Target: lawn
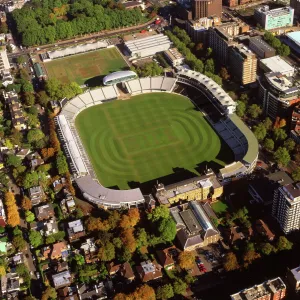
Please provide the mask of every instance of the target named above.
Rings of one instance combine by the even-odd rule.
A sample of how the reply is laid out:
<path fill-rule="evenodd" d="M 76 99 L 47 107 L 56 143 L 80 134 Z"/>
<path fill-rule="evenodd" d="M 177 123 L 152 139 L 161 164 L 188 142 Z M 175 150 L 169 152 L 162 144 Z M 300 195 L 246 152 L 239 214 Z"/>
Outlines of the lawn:
<path fill-rule="evenodd" d="M 45 64 L 49 78 L 56 78 L 65 83 L 76 82 L 80 85 L 87 84 L 90 86 L 98 86 L 102 85 L 102 78 L 109 73 L 125 69 L 128 67 L 126 63 L 116 48 L 110 48 L 108 49 L 104 49 L 83 54 L 74 55 L 69 57 L 57 59 Z"/>
<path fill-rule="evenodd" d="M 77 129 L 99 180 L 105 187 L 116 186 L 123 189 L 129 188 L 128 182 L 143 183 L 160 177 L 169 175 L 174 173 L 174 168 L 183 168 L 197 174 L 196 168 L 200 163 L 213 161 L 219 164 L 223 164 L 217 157 L 221 148 L 221 142 L 218 136 L 206 121 L 201 112 L 197 111 L 192 103 L 186 98 L 179 95 L 163 93 L 154 93 L 135 96 L 128 100 L 116 101 L 91 107 L 86 109 L 78 115 L 75 121 Z"/>
<path fill-rule="evenodd" d="M 222 214 L 222 213 L 227 211 L 228 207 L 227 204 L 222 201 L 219 200 L 211 204 L 212 208 L 216 214 Z"/>

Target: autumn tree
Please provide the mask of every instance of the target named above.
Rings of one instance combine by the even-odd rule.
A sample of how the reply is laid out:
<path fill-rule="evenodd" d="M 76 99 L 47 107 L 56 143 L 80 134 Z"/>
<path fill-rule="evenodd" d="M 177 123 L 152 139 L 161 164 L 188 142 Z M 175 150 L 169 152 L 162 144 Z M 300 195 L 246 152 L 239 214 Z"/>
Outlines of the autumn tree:
<path fill-rule="evenodd" d="M 17 235 L 12 238 L 12 243 L 16 250 L 18 251 L 22 251 L 26 249 L 26 242 L 23 237 L 22 235 Z"/>
<path fill-rule="evenodd" d="M 228 252 L 230 253 L 227 253 L 224 259 L 224 268 L 227 272 L 235 270 L 239 268 L 239 266 L 236 255 L 232 252 Z"/>
<path fill-rule="evenodd" d="M 195 256 L 192 252 L 184 251 L 180 253 L 178 257 L 178 263 L 181 269 L 188 270 L 192 269 L 195 260 Z"/>
<path fill-rule="evenodd" d="M 140 218 L 140 214 L 138 208 L 131 208 L 130 210 L 129 208 L 128 215 L 131 221 L 131 226 L 133 227 L 139 222 Z"/>
<path fill-rule="evenodd" d="M 53 148 L 44 148 L 41 150 L 41 154 L 43 158 L 44 159 L 46 160 L 54 156 L 55 154 L 55 149 Z"/>
<path fill-rule="evenodd" d="M 227 80 L 231 77 L 230 76 L 226 68 L 224 67 L 222 67 L 220 71 L 220 76 L 223 80 Z"/>
<path fill-rule="evenodd" d="M 22 199 L 21 204 L 22 209 L 25 210 L 30 210 L 32 207 L 32 203 L 30 199 L 28 197 L 24 196 Z"/>
<path fill-rule="evenodd" d="M 128 229 L 124 229 L 121 234 L 121 239 L 124 245 L 130 252 L 131 253 L 135 252 L 137 245 L 136 246 L 136 241 L 134 237 L 134 229 L 132 228 L 126 228 Z"/>
<path fill-rule="evenodd" d="M 136 290 L 133 294 L 133 299 L 138 300 L 154 300 L 156 299 L 155 292 L 153 288 L 145 284 L 136 289 Z"/>
<path fill-rule="evenodd" d="M 41 300 L 44 300 L 57 299 L 57 295 L 56 291 L 53 287 L 49 286 L 48 286 L 45 291 L 44 291 L 42 295 Z"/>
<path fill-rule="evenodd" d="M 110 228 L 108 223 L 105 219 L 103 222 L 100 218 L 91 217 L 87 219 L 86 224 L 85 224 L 87 229 L 89 232 L 94 231 L 108 231 Z"/>
<path fill-rule="evenodd" d="M 260 258 L 260 254 L 255 251 L 255 249 L 250 249 L 246 251 L 243 256 L 244 264 L 245 268 L 246 267 L 249 265 L 255 260 L 259 258 Z"/>
<path fill-rule="evenodd" d="M 16 206 L 16 201 L 13 193 L 11 192 L 6 192 L 4 201 L 5 203 L 7 214 L 7 224 L 13 227 L 14 227 L 20 224 L 20 218 L 17 205 Z"/>
<path fill-rule="evenodd" d="M 115 249 L 114 245 L 110 242 L 106 242 L 104 243 L 100 243 L 100 245 L 98 253 L 98 258 L 102 261 L 110 261 L 114 259 L 115 257 Z"/>

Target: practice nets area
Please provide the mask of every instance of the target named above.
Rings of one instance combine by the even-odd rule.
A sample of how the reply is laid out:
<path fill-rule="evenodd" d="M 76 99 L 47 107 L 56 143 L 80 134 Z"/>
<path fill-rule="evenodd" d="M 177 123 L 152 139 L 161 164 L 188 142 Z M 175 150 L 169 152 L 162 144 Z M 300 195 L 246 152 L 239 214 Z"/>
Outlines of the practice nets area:
<path fill-rule="evenodd" d="M 64 83 L 76 82 L 80 85 L 87 84 L 90 86 L 98 86 L 102 85 L 102 78 L 107 75 L 113 72 L 125 69 L 127 65 L 120 53 L 114 48 L 109 48 L 71 56 L 54 60 L 45 64 L 49 78 L 55 78 Z"/>
<path fill-rule="evenodd" d="M 129 188 L 128 182 L 142 183 L 171 174 L 179 167 L 196 173 L 195 169 L 200 163 L 213 161 L 223 164 L 220 160 L 216 159 L 221 149 L 221 142 L 218 136 L 204 118 L 201 112 L 197 111 L 192 103 L 186 98 L 180 95 L 163 93 L 153 93 L 133 97 L 129 100 L 112 102 L 91 107 L 86 109 L 78 115 L 75 121 L 78 132 L 100 182 L 107 187 L 117 186 L 121 189 Z"/>

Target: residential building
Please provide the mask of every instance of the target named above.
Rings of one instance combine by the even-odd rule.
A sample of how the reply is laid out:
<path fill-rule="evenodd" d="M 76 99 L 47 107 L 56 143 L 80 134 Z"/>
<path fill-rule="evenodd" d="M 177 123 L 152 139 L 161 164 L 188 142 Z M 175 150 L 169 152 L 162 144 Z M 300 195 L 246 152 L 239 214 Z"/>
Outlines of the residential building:
<path fill-rule="evenodd" d="M 296 69 L 292 66 L 286 61 L 279 56 L 275 56 L 271 57 L 263 59 L 260 60 L 259 67 L 266 73 L 273 72 L 271 73 L 276 73 L 278 72 L 288 77 L 292 77 L 294 74 L 295 70 Z"/>
<path fill-rule="evenodd" d="M 11 69 L 10 68 L 10 64 L 8 59 L 7 54 L 6 48 L 2 46 L 1 48 L 0 46 L 0 72 L 7 70 Z"/>
<path fill-rule="evenodd" d="M 239 226 L 233 226 L 226 230 L 225 229 L 223 236 L 224 236 L 224 240 L 230 245 L 234 245 L 237 241 L 243 240 L 245 239 L 245 235 L 244 234 Z"/>
<path fill-rule="evenodd" d="M 17 265 L 22 263 L 24 262 L 24 258 L 22 253 L 18 253 L 14 255 L 11 259 L 12 262 L 14 266 L 18 266 Z"/>
<path fill-rule="evenodd" d="M 210 17 L 201 18 L 197 20 L 190 20 L 186 21 L 186 30 L 193 42 L 198 43 L 203 43 L 204 46 L 206 46 L 208 42 L 208 29 L 211 27 L 217 26 L 221 24 L 221 18 L 214 16 Z"/>
<path fill-rule="evenodd" d="M 281 278 L 279 277 L 274 279 L 266 281 L 261 284 L 259 284 L 247 289 L 245 289 L 235 294 L 231 295 L 231 299 L 234 300 L 252 299 L 263 300 L 277 300 L 284 299 L 286 295 L 286 287 Z"/>
<path fill-rule="evenodd" d="M 5 88 L 6 87 L 10 84 L 13 84 L 14 79 L 9 70 L 4 70 L 1 72 L 1 76 L 2 84 Z"/>
<path fill-rule="evenodd" d="M 300 267 L 297 267 L 293 269 L 288 269 L 287 276 L 288 281 L 290 285 L 293 289 L 294 291 L 298 293 L 300 290 Z"/>
<path fill-rule="evenodd" d="M 37 187 L 33 187 L 28 190 L 29 197 L 31 201 L 32 205 L 33 206 L 37 205 L 44 200 L 45 196 L 43 189 L 41 186 L 35 186 Z"/>
<path fill-rule="evenodd" d="M 222 0 L 210 0 L 212 1 L 206 0 L 192 0 L 192 15 L 194 20 L 200 19 L 201 18 L 215 16 L 221 18 L 222 14 Z"/>
<path fill-rule="evenodd" d="M 85 231 L 83 227 L 82 221 L 79 219 L 68 223 L 68 227 L 67 230 L 69 239 L 71 242 L 74 241 L 78 240 L 81 237 L 85 235 Z"/>
<path fill-rule="evenodd" d="M 134 272 L 133 271 L 128 261 L 122 264 L 118 264 L 116 265 L 112 262 L 107 264 L 107 269 L 110 276 L 113 276 L 117 274 L 129 281 L 133 281 L 135 278 Z"/>
<path fill-rule="evenodd" d="M 40 158 L 36 158 L 38 159 L 34 159 L 30 161 L 30 166 L 32 170 L 33 170 L 39 166 L 43 165 L 44 164 L 44 160 Z"/>
<path fill-rule="evenodd" d="M 293 183 L 294 182 L 290 176 L 285 172 L 283 171 L 279 171 L 266 175 L 261 178 L 257 178 L 250 182 L 248 189 L 249 194 L 252 196 L 253 200 L 257 202 L 265 205 L 269 205 L 273 203 L 274 194 L 280 186 L 284 186 L 284 185 Z"/>
<path fill-rule="evenodd" d="M 174 245 L 173 247 L 169 247 L 162 250 L 159 250 L 155 253 L 157 253 L 158 260 L 160 264 L 163 268 L 167 270 L 171 270 L 175 268 L 175 263 L 174 258 L 176 258 L 178 256 L 179 252 Z"/>
<path fill-rule="evenodd" d="M 139 275 L 142 282 L 146 282 L 158 279 L 163 277 L 161 269 L 163 268 L 155 261 L 155 260 L 151 262 L 150 260 L 142 262 L 139 266 L 136 267 L 137 272 Z"/>
<path fill-rule="evenodd" d="M 220 234 L 213 224 L 211 220 L 217 218 L 208 203 L 200 203 L 196 201 L 191 201 L 186 204 L 180 205 L 170 208 L 170 213 L 176 223 L 177 233 L 177 239 L 183 250 L 191 251 L 197 248 L 204 247 L 210 244 L 215 243 L 220 239 Z"/>
<path fill-rule="evenodd" d="M 156 34 L 158 35 L 154 35 L 138 39 L 136 39 L 125 42 L 125 46 L 132 60 L 151 56 L 155 55 L 156 53 L 168 50 L 171 46 L 171 42 L 167 36 L 162 34 Z"/>
<path fill-rule="evenodd" d="M 30 152 L 31 154 L 31 150 L 27 148 L 19 148 L 18 150 L 17 148 L 15 155 L 23 160 L 23 159 L 29 155 Z"/>
<path fill-rule="evenodd" d="M 275 235 L 269 228 L 269 226 L 262 220 L 260 219 L 255 222 L 255 228 L 258 234 L 265 238 L 268 241 L 273 241 L 275 237 Z"/>
<path fill-rule="evenodd" d="M 62 178 L 55 180 L 52 184 L 54 192 L 57 193 L 63 189 L 65 187 L 66 183 L 66 180 L 63 176 Z M 65 196 L 66 194 L 67 192 L 68 196 L 70 194 L 66 189 L 66 193 L 64 191 Z"/>
<path fill-rule="evenodd" d="M 99 260 L 98 255 L 98 248 L 95 243 L 94 240 L 94 238 L 90 238 L 86 239 L 86 242 L 81 244 L 80 248 L 83 252 L 86 264 L 87 263 L 94 263 L 98 261 Z"/>
<path fill-rule="evenodd" d="M 6 225 L 6 216 L 4 207 L 2 199 L 0 199 L 0 227 L 5 227 Z"/>
<path fill-rule="evenodd" d="M 183 64 L 184 60 L 184 56 L 179 52 L 177 48 L 171 48 L 165 51 L 164 50 L 164 54 L 167 60 L 173 67 L 178 66 Z"/>
<path fill-rule="evenodd" d="M 277 72 L 275 73 L 271 72 L 263 75 L 258 78 L 259 89 L 258 94 L 258 99 L 262 102 L 263 110 L 264 114 L 274 120 L 278 117 L 282 118 L 286 118 L 290 116 L 294 105 L 300 102 L 300 91 L 298 87 L 294 85 L 293 79 L 286 76 L 281 73 Z"/>
<path fill-rule="evenodd" d="M 68 286 L 61 288 L 57 290 L 58 299 L 61 300 L 81 300 L 78 296 L 77 290 L 78 290 L 76 286 Z"/>
<path fill-rule="evenodd" d="M 261 59 L 272 57 L 276 55 L 276 50 L 263 40 L 261 36 L 254 36 L 256 37 L 251 37 L 249 40 L 249 48 Z"/>
<path fill-rule="evenodd" d="M 288 45 L 296 54 L 300 55 L 300 31 L 295 31 L 297 32 L 290 32 L 286 33 L 284 40 L 283 38 L 284 43 Z M 300 0 L 299 2 L 299 11 L 300 9 Z M 300 18 L 300 15 L 299 16 Z"/>
<path fill-rule="evenodd" d="M 241 45 L 236 45 L 231 48 L 229 54 L 229 64 L 231 73 L 235 76 L 242 85 L 246 85 L 252 83 L 256 81 L 257 71 L 257 59 L 255 54 L 249 49 L 245 45 L 239 44 Z"/>
<path fill-rule="evenodd" d="M 144 196 L 145 200 L 145 205 L 146 209 L 149 209 L 147 210 L 152 211 L 156 206 L 156 201 L 153 196 L 152 194 L 149 194 Z"/>
<path fill-rule="evenodd" d="M 58 242 L 51 245 L 43 248 L 42 251 L 42 259 L 45 259 L 58 260 L 62 258 L 64 259 L 67 258 L 68 254 L 68 246 L 66 242 L 64 241 L 60 242 Z"/>
<path fill-rule="evenodd" d="M 52 278 L 53 284 L 55 288 L 56 289 L 64 287 L 70 285 L 72 281 L 72 279 L 71 275 L 69 271 L 65 271 L 60 273 L 52 275 Z"/>
<path fill-rule="evenodd" d="M 290 1 L 290 5 L 294 10 L 294 16 L 296 20 L 300 20 L 300 1 L 298 0 L 292 0 Z"/>
<path fill-rule="evenodd" d="M 34 208 L 35 213 L 36 217 L 39 221 L 46 220 L 51 218 L 54 217 L 54 208 L 52 204 L 51 203 L 47 203 L 49 204 L 42 205 Z"/>
<path fill-rule="evenodd" d="M 259 24 L 261 25 L 264 30 L 270 30 L 283 27 L 291 26 L 293 25 L 294 13 L 294 9 L 290 7 L 283 7 L 270 10 L 269 6 L 268 5 L 264 5 L 255 9 L 254 13 L 254 17 Z"/>
<path fill-rule="evenodd" d="M 300 106 L 299 104 L 293 108 L 292 116 L 291 121 L 291 128 L 290 137 L 298 144 L 300 144 Z"/>
<path fill-rule="evenodd" d="M 232 46 L 238 44 L 234 40 L 234 38 L 244 32 L 249 30 L 249 26 L 244 23 L 234 22 L 228 22 L 214 28 L 209 28 L 208 41 L 208 46 L 212 49 L 215 56 L 223 65 L 227 65 L 229 58 L 229 50 Z"/>
<path fill-rule="evenodd" d="M 45 236 L 49 236 L 53 234 L 58 232 L 58 227 L 57 223 L 54 219 L 50 219 L 52 220 L 49 220 L 43 223 L 43 225 L 42 229 L 43 233 Z"/>
<path fill-rule="evenodd" d="M 13 292 L 20 291 L 20 278 L 18 274 L 16 273 L 14 273 L 10 272 L 12 273 L 8 273 L 5 275 L 1 276 L 1 296 L 7 298 L 8 298 L 7 294 L 9 294 Z"/>
<path fill-rule="evenodd" d="M 77 289 L 79 297 L 80 300 L 91 299 L 96 299 L 100 300 L 103 299 L 107 299 L 107 291 L 105 286 L 103 282 L 100 282 L 96 284 L 83 284 L 77 285 Z"/>
<path fill-rule="evenodd" d="M 272 208 L 272 216 L 276 219 L 284 233 L 287 234 L 295 230 L 299 230 L 300 228 L 300 183 L 291 183 L 293 184 L 288 184 L 278 188 L 274 196 Z"/>
<path fill-rule="evenodd" d="M 188 201 L 195 200 L 200 200 L 215 199 L 221 196 L 223 192 L 223 186 L 219 182 L 215 174 L 210 170 L 209 170 L 207 174 L 202 176 L 196 177 L 189 179 L 173 184 L 165 186 L 161 182 L 155 186 L 155 196 L 158 201 L 162 204 L 167 205 L 173 204 L 182 200 Z"/>

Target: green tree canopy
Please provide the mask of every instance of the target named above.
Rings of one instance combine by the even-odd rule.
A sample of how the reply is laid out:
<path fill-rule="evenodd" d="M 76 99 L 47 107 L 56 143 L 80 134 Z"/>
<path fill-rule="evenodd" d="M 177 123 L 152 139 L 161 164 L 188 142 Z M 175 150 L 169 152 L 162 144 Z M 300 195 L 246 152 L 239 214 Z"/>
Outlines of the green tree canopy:
<path fill-rule="evenodd" d="M 288 240 L 285 236 L 280 236 L 277 241 L 276 243 L 276 247 L 277 251 L 290 250 L 292 249 L 293 245 L 293 243 Z"/>
<path fill-rule="evenodd" d="M 105 243 L 101 243 L 98 254 L 98 258 L 102 261 L 110 261 L 114 259 L 115 257 L 115 247 L 111 242 L 107 242 Z"/>
<path fill-rule="evenodd" d="M 260 247 L 260 249 L 261 253 L 265 255 L 269 255 L 273 252 L 275 251 L 274 246 L 269 243 L 263 243 Z"/>
<path fill-rule="evenodd" d="M 34 212 L 33 214 L 30 210 L 26 210 L 28 211 L 25 211 L 25 216 L 26 222 L 30 223 L 34 221 L 35 219 L 35 217 Z"/>
<path fill-rule="evenodd" d="M 176 224 L 173 219 L 172 217 L 167 217 L 169 218 L 163 219 L 161 220 L 158 225 L 158 231 L 160 236 L 162 240 L 166 242 L 170 242 L 174 240 L 176 235 L 177 230 L 176 229 Z"/>
<path fill-rule="evenodd" d="M 22 161 L 18 156 L 11 154 L 9 154 L 6 159 L 6 164 L 9 166 L 15 167 L 16 168 L 20 166 L 21 166 L 22 162 Z"/>
<path fill-rule="evenodd" d="M 152 221 L 155 222 L 159 220 L 160 219 L 165 219 L 169 217 L 170 215 L 169 209 L 165 206 L 164 205 L 160 205 L 160 206 L 155 207 L 151 212 L 147 214 L 147 218 Z"/>
<path fill-rule="evenodd" d="M 176 278 L 173 284 L 173 289 L 175 294 L 182 295 L 186 293 L 187 285 L 182 279 L 178 278 Z"/>
<path fill-rule="evenodd" d="M 287 149 L 283 147 L 279 147 L 274 154 L 274 159 L 276 163 L 283 166 L 287 166 L 291 158 L 290 157 L 289 153 Z"/>
<path fill-rule="evenodd" d="M 62 175 L 68 172 L 69 171 L 67 162 L 65 156 L 61 150 L 60 153 L 59 151 L 56 157 L 56 167 L 58 171 L 59 174 Z"/>
<path fill-rule="evenodd" d="M 275 128 L 273 132 L 273 135 L 274 139 L 276 142 L 285 140 L 287 138 L 287 134 L 286 134 L 285 130 L 284 130 L 281 128 Z"/>
<path fill-rule="evenodd" d="M 239 117 L 243 117 L 245 115 L 246 109 L 246 105 L 245 103 L 241 101 L 237 101 L 237 105 L 238 104 L 236 108 L 236 113 Z"/>
<path fill-rule="evenodd" d="M 293 174 L 291 174 L 294 181 L 300 181 L 300 167 L 298 167 L 291 173 Z"/>
<path fill-rule="evenodd" d="M 43 238 L 40 232 L 35 230 L 30 230 L 29 235 L 29 240 L 31 245 L 35 248 L 43 244 Z"/>
<path fill-rule="evenodd" d="M 271 138 L 267 138 L 264 140 L 264 144 L 263 145 L 266 150 L 271 151 L 274 149 L 274 142 Z"/>
<path fill-rule="evenodd" d="M 288 138 L 288 139 L 284 141 L 284 147 L 290 152 L 292 152 L 295 148 L 296 144 L 294 140 L 290 138 Z"/>
<path fill-rule="evenodd" d="M 29 130 L 29 131 L 27 135 L 27 139 L 29 143 L 34 143 L 38 141 L 39 141 L 45 137 L 44 133 L 39 129 L 33 129 Z"/>
<path fill-rule="evenodd" d="M 169 299 L 173 297 L 174 297 L 174 293 L 173 288 L 171 284 L 165 284 L 165 285 L 158 287 L 156 293 L 157 299 L 161 299 L 164 300 Z"/>
<path fill-rule="evenodd" d="M 254 126 L 253 131 L 253 132 L 256 137 L 258 141 L 262 141 L 266 136 L 267 132 L 266 129 L 262 123 L 257 124 L 259 125 Z"/>
<path fill-rule="evenodd" d="M 255 119 L 259 117 L 261 115 L 262 111 L 261 107 L 256 104 L 251 104 L 253 105 L 250 105 L 247 111 L 247 112 L 250 116 L 250 117 Z"/>

